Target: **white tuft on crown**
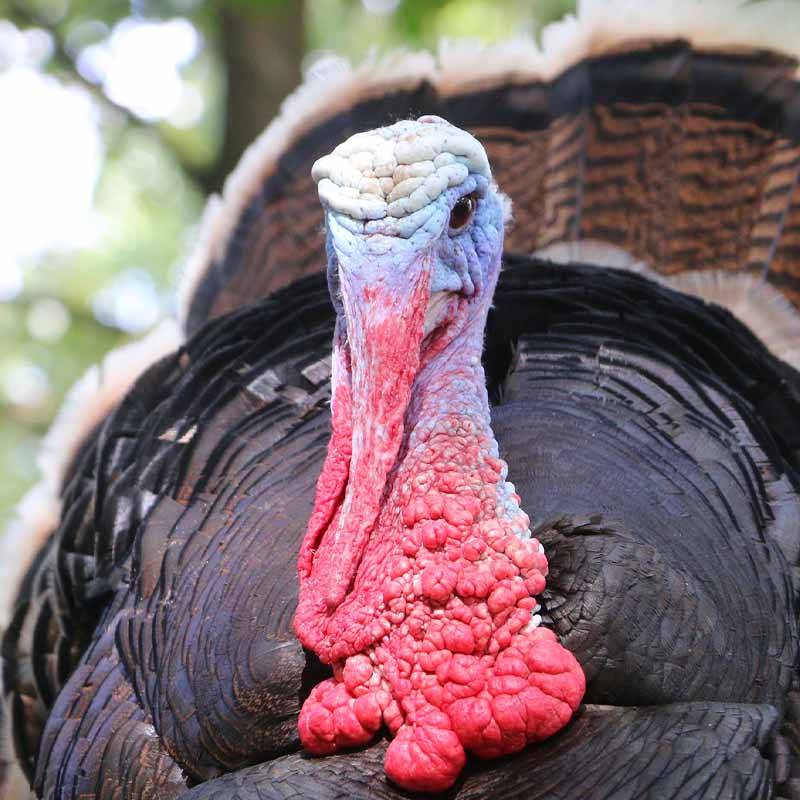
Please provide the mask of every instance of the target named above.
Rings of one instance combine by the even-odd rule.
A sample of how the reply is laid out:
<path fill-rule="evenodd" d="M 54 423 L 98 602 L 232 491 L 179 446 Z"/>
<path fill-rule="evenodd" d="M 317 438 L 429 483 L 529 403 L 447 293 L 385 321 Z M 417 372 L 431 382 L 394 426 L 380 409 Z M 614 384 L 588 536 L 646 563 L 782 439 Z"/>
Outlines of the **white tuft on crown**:
<path fill-rule="evenodd" d="M 358 220 L 373 220 L 391 217 L 399 219 L 412 215 L 434 201 L 448 189 L 461 185 L 471 173 L 491 178 L 490 168 L 484 148 L 474 137 L 438 116 L 428 115 L 418 119 L 402 121 L 389 126 L 355 134 L 339 145 L 329 154 L 317 160 L 312 169 L 312 176 L 318 183 L 320 199 L 327 207 Z"/>

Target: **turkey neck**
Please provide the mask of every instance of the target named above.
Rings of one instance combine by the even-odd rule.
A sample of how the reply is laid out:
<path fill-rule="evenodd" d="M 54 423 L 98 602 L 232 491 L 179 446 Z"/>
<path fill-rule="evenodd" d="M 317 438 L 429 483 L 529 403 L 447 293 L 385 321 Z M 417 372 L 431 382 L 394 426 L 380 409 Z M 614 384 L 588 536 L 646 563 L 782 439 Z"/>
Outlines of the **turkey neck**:
<path fill-rule="evenodd" d="M 481 358 L 483 323 L 476 320 L 464 333 L 455 337 L 420 370 L 406 417 L 406 437 L 403 454 L 392 483 L 390 507 L 399 505 L 407 522 L 425 512 L 424 507 L 429 502 L 436 505 L 432 512 L 437 515 L 447 510 L 448 501 L 453 508 L 452 514 L 458 517 L 458 505 L 476 506 L 468 498 L 480 501 L 481 512 L 512 522 L 524 522 L 519 534 L 527 528 L 527 519 L 514 501 L 514 487 L 505 480 L 508 468 L 498 457 L 498 447 L 491 427 L 488 396 Z M 495 494 L 494 498 L 485 496 L 488 488 Z"/>
<path fill-rule="evenodd" d="M 405 561 L 423 547 L 436 549 L 455 536 L 459 541 L 473 534 L 485 537 L 494 524 L 521 536 L 529 523 L 506 476 L 491 427 L 485 377 L 480 358 L 489 297 L 450 298 L 441 323 L 426 337 L 423 309 L 427 308 L 427 282 L 423 280 L 404 305 L 411 314 L 361 317 L 355 326 L 350 321 L 346 338 L 340 325 L 334 350 L 332 436 L 300 562 L 301 586 L 296 629 L 304 645 L 315 650 L 324 661 L 338 661 L 388 633 L 388 617 L 380 612 L 385 606 L 388 572 L 402 572 Z M 430 590 L 443 596 L 454 588 L 443 585 Z"/>

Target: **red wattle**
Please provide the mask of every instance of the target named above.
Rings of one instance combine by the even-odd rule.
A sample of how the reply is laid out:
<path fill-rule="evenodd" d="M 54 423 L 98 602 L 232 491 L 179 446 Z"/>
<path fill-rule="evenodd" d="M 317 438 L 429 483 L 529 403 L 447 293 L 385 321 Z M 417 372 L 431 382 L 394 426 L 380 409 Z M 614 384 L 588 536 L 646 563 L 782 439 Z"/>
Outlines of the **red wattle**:
<path fill-rule="evenodd" d="M 536 540 L 524 538 L 528 522 L 497 453 L 490 425 L 484 378 L 479 359 L 482 326 L 436 334 L 422 347 L 423 321 L 428 295 L 425 274 L 403 297 L 367 286 L 348 285 L 347 352 L 339 348 L 333 407 L 333 435 L 317 491 L 316 504 L 300 556 L 300 594 L 294 627 L 302 643 L 335 669 L 332 678 L 316 686 L 302 707 L 299 722 L 300 739 L 308 751 L 322 755 L 367 744 L 383 725 L 395 736 L 386 753 L 386 776 L 406 790 L 432 792 L 445 790 L 457 780 L 468 751 L 486 759 L 512 753 L 551 735 L 567 723 L 583 696 L 586 681 L 577 660 L 559 644 L 553 632 L 539 627 L 535 596 L 544 590 L 548 563 Z"/>
<path fill-rule="evenodd" d="M 323 604 L 331 613 L 341 605 L 350 587 L 381 508 L 381 500 L 389 473 L 396 461 L 403 437 L 404 421 L 414 379 L 418 369 L 424 317 L 428 295 L 428 274 L 423 272 L 401 306 L 405 313 L 398 313 L 398 297 L 390 292 L 382 293 L 369 286 L 362 287 L 362 296 L 350 302 L 362 312 L 358 324 L 349 325 L 346 354 L 341 344 L 334 355 L 340 375 L 333 396 L 332 435 L 322 473 L 318 481 L 314 508 L 299 556 L 300 596 L 294 629 L 305 646 L 317 650 Z"/>

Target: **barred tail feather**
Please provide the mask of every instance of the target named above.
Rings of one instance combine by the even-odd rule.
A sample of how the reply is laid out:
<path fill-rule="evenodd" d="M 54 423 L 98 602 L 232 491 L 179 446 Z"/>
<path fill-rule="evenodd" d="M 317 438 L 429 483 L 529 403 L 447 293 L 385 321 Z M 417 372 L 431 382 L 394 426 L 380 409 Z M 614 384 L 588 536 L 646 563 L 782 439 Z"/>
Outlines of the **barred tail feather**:
<path fill-rule="evenodd" d="M 343 63 L 302 85 L 231 176 L 222 198 L 212 198 L 197 249 L 187 269 L 182 290 L 182 320 L 190 332 L 208 319 L 244 305 L 323 267 L 322 217 L 309 171 L 313 161 L 350 133 L 421 113 L 436 113 L 477 135 L 486 146 L 497 182 L 513 201 L 515 223 L 507 238 L 507 250 L 520 252 L 580 250 L 587 256 L 606 258 L 612 250 L 623 255 L 611 260 L 662 276 L 707 272 L 717 277 L 701 280 L 706 299 L 729 304 L 735 294 L 735 310 L 768 343 L 781 338 L 780 357 L 799 350 L 794 315 L 800 304 L 800 32 L 800 7 L 791 1 L 681 0 L 644 4 L 636 0 L 582 0 L 577 14 L 544 29 L 541 48 L 525 37 L 485 47 L 473 42 L 443 42 L 437 59 L 423 54 L 400 54 L 353 69 Z M 777 335 L 768 314 L 757 312 L 774 290 L 787 299 Z M 748 275 L 726 288 L 729 275 Z M 687 278 L 680 287 L 700 285 Z"/>

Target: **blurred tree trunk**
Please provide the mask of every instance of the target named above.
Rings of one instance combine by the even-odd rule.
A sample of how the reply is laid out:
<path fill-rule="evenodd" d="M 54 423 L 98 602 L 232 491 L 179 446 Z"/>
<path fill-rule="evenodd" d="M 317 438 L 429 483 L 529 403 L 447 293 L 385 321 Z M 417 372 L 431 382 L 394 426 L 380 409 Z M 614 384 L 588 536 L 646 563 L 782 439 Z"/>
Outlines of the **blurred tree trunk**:
<path fill-rule="evenodd" d="M 219 189 L 247 146 L 257 137 L 279 110 L 281 102 L 301 81 L 301 63 L 305 48 L 305 2 L 301 0 L 286 0 L 267 10 L 256 10 L 246 6 L 221 6 L 220 15 L 222 57 L 227 69 L 227 100 L 224 118 L 224 132 L 222 150 L 209 178 L 205 183 L 207 188 Z"/>

